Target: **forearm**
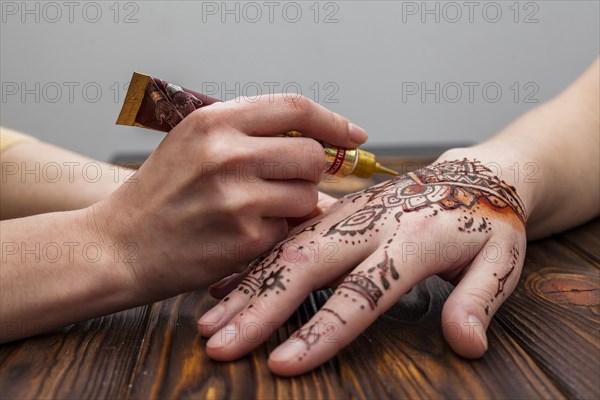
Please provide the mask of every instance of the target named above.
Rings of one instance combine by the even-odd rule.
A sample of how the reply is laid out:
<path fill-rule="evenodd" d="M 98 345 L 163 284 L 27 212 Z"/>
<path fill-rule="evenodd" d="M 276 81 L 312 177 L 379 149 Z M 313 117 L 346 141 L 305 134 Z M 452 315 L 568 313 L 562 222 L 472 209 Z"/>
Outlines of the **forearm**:
<path fill-rule="evenodd" d="M 600 212 L 600 184 L 598 174 L 600 167 L 599 80 L 599 65 L 597 60 L 573 85 L 556 98 L 524 115 L 491 139 L 479 145 L 465 149 L 454 149 L 445 154 L 442 158 L 477 158 L 496 170 L 501 179 L 514 186 L 525 204 L 527 213 L 527 232 L 529 240 L 539 238 L 573 227 L 594 217 Z"/>
<path fill-rule="evenodd" d="M 46 214 L 0 222 L 2 254 L 0 273 L 0 341 L 4 342 L 30 336 L 71 323 L 102 315 L 141 304 L 148 300 L 138 289 L 127 269 L 123 267 L 123 261 L 135 261 L 136 254 L 124 243 L 110 243 L 109 239 L 98 237 L 96 225 L 87 209 L 75 211 Z"/>
<path fill-rule="evenodd" d="M 2 189 L 0 193 L 0 219 L 9 219 L 50 212 L 80 209 L 88 206 L 108 196 L 133 174 L 132 170 L 97 161 L 55 146 L 41 142 L 20 143 L 2 153 Z"/>

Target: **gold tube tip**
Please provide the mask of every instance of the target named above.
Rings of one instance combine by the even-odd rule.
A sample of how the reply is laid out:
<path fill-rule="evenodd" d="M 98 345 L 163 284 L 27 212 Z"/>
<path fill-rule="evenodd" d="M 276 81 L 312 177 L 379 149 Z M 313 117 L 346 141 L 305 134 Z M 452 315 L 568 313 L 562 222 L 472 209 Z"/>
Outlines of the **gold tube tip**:
<path fill-rule="evenodd" d="M 399 173 L 393 170 L 381 165 L 380 163 L 377 163 L 375 173 L 379 173 L 393 176 L 397 176 L 400 174 Z"/>

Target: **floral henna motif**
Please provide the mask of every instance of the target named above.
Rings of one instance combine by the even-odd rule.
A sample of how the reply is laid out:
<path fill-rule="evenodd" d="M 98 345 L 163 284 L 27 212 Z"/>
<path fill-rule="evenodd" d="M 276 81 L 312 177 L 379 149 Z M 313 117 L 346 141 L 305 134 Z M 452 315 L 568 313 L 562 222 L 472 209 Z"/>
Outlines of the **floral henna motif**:
<path fill-rule="evenodd" d="M 338 233 L 342 235 L 348 234 L 352 236 L 359 234 L 363 234 L 367 231 L 373 229 L 376 223 L 387 209 L 380 207 L 366 207 L 352 215 L 346 219 L 330 228 L 326 235 L 333 233 Z"/>
<path fill-rule="evenodd" d="M 526 218 L 524 207 L 514 188 L 492 174 L 491 170 L 479 162 L 464 159 L 433 164 L 423 169 L 402 176 L 366 190 L 359 195 L 352 197 L 353 202 L 365 196 L 369 199 L 362 209 L 331 227 L 324 236 L 363 235 L 369 231 L 375 229 L 379 221 L 387 219 L 386 215 L 395 212 L 395 218 L 398 224 L 403 213 L 413 212 L 428 208 L 434 208 L 433 217 L 440 211 L 458 209 L 469 210 L 471 214 L 480 209 L 480 205 L 485 205 L 496 211 L 510 208 L 524 224 Z M 473 217 L 468 217 L 459 221 L 462 225 L 458 229 L 463 232 L 489 232 L 492 228 L 488 217 L 482 217 L 476 221 Z M 379 224 L 384 225 L 383 221 Z"/>
<path fill-rule="evenodd" d="M 508 208 L 524 223 L 526 218 L 524 207 L 514 188 L 502 181 L 480 162 L 464 159 L 433 164 L 425 168 L 373 187 L 347 198 L 353 202 L 363 198 L 367 198 L 366 204 L 357 212 L 331 227 L 323 236 L 335 237 L 372 235 L 371 231 L 379 232 L 377 225 L 383 226 L 388 216 L 393 215 L 399 225 L 402 214 L 432 208 L 433 212 L 425 217 L 436 217 L 439 211 L 460 209 L 467 214 L 458 218 L 458 231 L 468 233 L 488 233 L 493 229 L 490 217 L 477 213 L 483 206 L 499 212 Z M 391 281 L 399 278 L 392 259 L 386 253 L 385 258 L 381 263 L 365 272 L 359 272 L 348 275 L 335 293 L 350 298 L 354 301 L 358 298 L 364 299 L 372 310 L 376 307 L 385 290 L 390 289 Z M 498 279 L 498 291 L 496 297 L 503 292 L 505 283 L 514 270 L 519 251 L 514 248 L 511 252 L 513 256 L 513 267 L 506 274 Z M 393 241 L 392 237 L 383 248 L 387 250 Z"/>

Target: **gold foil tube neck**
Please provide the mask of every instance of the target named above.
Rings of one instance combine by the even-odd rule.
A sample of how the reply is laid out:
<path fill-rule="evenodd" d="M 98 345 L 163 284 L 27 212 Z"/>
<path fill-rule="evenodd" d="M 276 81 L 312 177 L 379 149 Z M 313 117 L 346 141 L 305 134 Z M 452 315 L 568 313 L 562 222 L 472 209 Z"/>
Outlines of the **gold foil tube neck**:
<path fill-rule="evenodd" d="M 325 172 L 332 175 L 340 177 L 345 177 L 349 175 L 354 175 L 363 178 L 368 178 L 377 173 L 385 174 L 393 176 L 399 175 L 397 172 L 381 165 L 377 160 L 373 153 L 357 148 L 343 148 L 334 146 L 328 143 L 322 142 L 326 158 L 326 165 Z M 295 137 L 303 137 L 302 133 L 297 131 L 290 131 L 284 136 Z"/>

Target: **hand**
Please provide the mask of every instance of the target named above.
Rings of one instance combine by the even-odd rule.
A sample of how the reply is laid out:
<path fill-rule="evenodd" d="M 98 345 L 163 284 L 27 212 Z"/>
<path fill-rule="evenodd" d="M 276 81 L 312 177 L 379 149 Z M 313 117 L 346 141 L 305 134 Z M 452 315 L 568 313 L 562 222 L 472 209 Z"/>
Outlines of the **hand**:
<path fill-rule="evenodd" d="M 96 221 L 107 242 L 128 244 L 137 257 L 124 265 L 142 291 L 162 298 L 210 284 L 247 266 L 248 262 L 269 249 L 288 233 L 286 217 L 302 217 L 314 211 L 317 205 L 317 189 L 325 164 L 323 148 L 317 141 L 307 137 L 299 138 L 273 137 L 291 130 L 301 130 L 304 135 L 348 147 L 355 147 L 366 139 L 366 132 L 342 117 L 302 97 L 293 99 L 279 95 L 269 99 L 263 98 L 253 102 L 236 100 L 212 105 L 195 111 L 173 129 L 135 175 L 109 198 L 92 209 Z"/>
<path fill-rule="evenodd" d="M 300 218 L 288 218 L 287 221 L 289 227 L 295 227 L 311 219 L 319 216 L 336 202 L 337 199 L 325 193 L 319 191 L 318 196 L 318 203 L 316 208 L 308 215 Z M 209 287 L 210 294 L 214 297 L 219 298 L 223 298 L 248 274 L 249 270 L 247 267 L 246 271 L 235 273 L 223 279 Z"/>
<path fill-rule="evenodd" d="M 449 342 L 456 352 L 466 357 L 480 357 L 487 349 L 485 331 L 494 313 L 516 286 L 523 265 L 526 243 L 524 224 L 526 218 L 524 206 L 514 188 L 499 180 L 481 162 L 464 160 L 440 162 L 341 199 L 322 216 L 299 227 L 292 236 L 278 244 L 271 253 L 257 262 L 237 288 L 198 321 L 200 333 L 211 337 L 207 344 L 208 355 L 219 360 L 233 360 L 245 354 L 267 339 L 274 328 L 284 323 L 310 292 L 325 286 L 337 287 L 334 294 L 311 320 L 270 355 L 269 366 L 276 374 L 293 375 L 305 372 L 325 362 L 350 342 L 421 280 L 435 273 L 457 285 L 445 304 L 442 317 L 443 325 L 456 327 L 443 332 L 456 336 L 456 328 L 463 332 L 459 339 Z M 245 334 L 247 327 L 253 327 L 251 334 Z"/>

